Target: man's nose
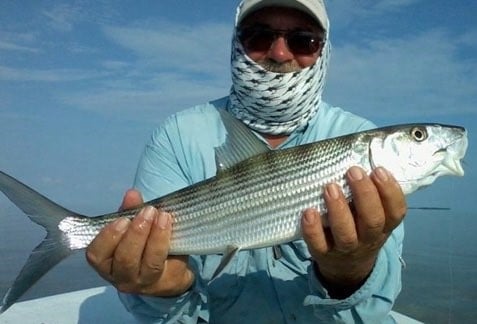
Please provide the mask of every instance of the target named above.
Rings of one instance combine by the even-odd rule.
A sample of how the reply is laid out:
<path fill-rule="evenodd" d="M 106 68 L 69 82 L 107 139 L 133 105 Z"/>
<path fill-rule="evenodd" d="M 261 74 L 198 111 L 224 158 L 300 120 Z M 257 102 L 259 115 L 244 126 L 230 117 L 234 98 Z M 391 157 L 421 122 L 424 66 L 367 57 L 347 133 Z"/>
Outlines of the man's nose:
<path fill-rule="evenodd" d="M 270 48 L 268 54 L 268 58 L 276 62 L 281 63 L 293 60 L 294 56 L 292 52 L 289 49 L 286 42 L 284 36 L 280 36 L 275 39 Z"/>

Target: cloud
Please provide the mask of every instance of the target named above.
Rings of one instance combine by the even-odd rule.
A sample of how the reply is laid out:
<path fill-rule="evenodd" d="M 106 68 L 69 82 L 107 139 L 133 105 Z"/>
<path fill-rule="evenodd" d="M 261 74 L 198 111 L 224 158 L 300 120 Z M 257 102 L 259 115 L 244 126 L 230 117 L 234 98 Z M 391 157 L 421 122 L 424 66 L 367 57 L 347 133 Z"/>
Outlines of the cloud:
<path fill-rule="evenodd" d="M 25 52 L 36 53 L 40 51 L 36 48 L 20 45 L 10 42 L 0 40 L 0 50 L 15 51 Z"/>
<path fill-rule="evenodd" d="M 421 0 L 384 0 L 378 1 L 372 0 L 368 0 L 369 7 L 368 12 L 376 12 L 379 14 L 384 14 L 398 10 L 406 9 L 407 8 L 418 3 L 423 1 Z"/>
<path fill-rule="evenodd" d="M 78 81 L 90 79 L 95 79 L 103 77 L 106 75 L 105 73 L 93 71 L 77 69 L 50 69 L 41 70 L 37 69 L 15 68 L 0 65 L 0 81 L 25 81 L 48 82 L 65 82 Z"/>
<path fill-rule="evenodd" d="M 122 25 L 108 23 L 105 7 L 99 6 L 98 12 L 89 17 L 90 9 L 79 2 L 75 5 L 60 5 L 44 10 L 43 14 L 56 30 L 70 31 L 73 24 L 86 21 L 100 22 L 94 26 L 99 29 L 94 42 L 71 43 L 67 53 L 73 53 L 83 64 L 75 68 L 58 66 L 54 68 L 19 68 L 0 65 L 0 81 L 72 82 L 69 86 L 53 92 L 57 102 L 72 107 L 114 114 L 120 111 L 124 115 L 134 117 L 142 113 L 148 116 L 164 115 L 227 94 L 230 84 L 229 69 L 230 43 L 232 23 L 205 22 L 192 24 L 167 20 L 145 19 Z M 467 31 L 457 37 L 442 29 L 433 29 L 410 35 L 395 32 L 392 37 L 378 34 L 348 41 L 334 46 L 325 100 L 371 118 L 393 116 L 398 109 L 402 116 L 412 117 L 418 114 L 446 115 L 456 111 L 474 113 L 475 91 L 477 64 L 471 55 L 467 56 L 462 51 L 463 46 L 475 50 L 475 37 L 477 31 Z M 367 19 L 357 19 L 369 16 L 383 16 L 404 9 L 422 0 L 401 0 L 373 1 L 367 0 L 362 3 L 330 1 L 329 5 L 339 19 L 359 23 Z M 34 49 L 31 42 L 17 43 L 8 38 L 0 46 L 17 45 L 18 51 Z M 100 39 L 102 46 L 94 48 Z M 74 83 L 85 80 L 89 83 Z"/>
<path fill-rule="evenodd" d="M 74 23 L 78 16 L 78 10 L 74 10 L 72 6 L 68 4 L 61 4 L 47 10 L 43 10 L 42 13 L 43 16 L 47 21 L 50 27 L 57 31 L 64 32 L 68 32 L 72 30 Z"/>
<path fill-rule="evenodd" d="M 91 24 L 104 24 L 109 23 L 118 17 L 118 13 L 116 8 L 112 2 L 99 0 L 95 1 L 83 0 L 70 3 L 60 3 L 47 6 L 41 11 L 41 17 L 45 20 L 47 25 L 53 30 L 57 32 L 66 33 L 71 32 L 77 24 L 84 22 Z"/>
<path fill-rule="evenodd" d="M 477 81 L 477 62 L 462 61 L 459 56 L 460 44 L 458 39 L 454 40 L 445 30 L 436 29 L 422 32 L 416 35 L 403 38 L 385 38 L 365 40 L 359 44 L 350 44 L 338 46 L 334 48 L 326 94 L 327 98 L 333 103 L 356 111 L 369 117 L 384 116 L 396 116 L 396 111 L 400 117 L 430 116 L 440 116 L 458 113 L 476 114 L 475 103 L 477 95 L 475 88 Z"/>
<path fill-rule="evenodd" d="M 106 40 L 108 51 L 114 50 L 118 55 L 112 55 L 83 45 L 74 53 L 79 57 L 90 54 L 95 54 L 87 65 L 74 68 L 62 68 L 60 64 L 53 68 L 31 68 L 0 65 L 0 81 L 21 82 L 70 82 L 70 85 L 55 90 L 51 97 L 55 98 L 56 104 L 109 114 L 121 113 L 132 118 L 141 114 L 154 118 L 158 115 L 168 115 L 174 112 L 227 94 L 229 87 L 229 59 L 231 28 L 228 24 L 206 23 L 189 26 L 182 23 L 174 23 L 167 21 L 144 21 L 135 23 L 131 26 L 106 26 L 100 27 Z M 70 15 L 72 8 L 60 7 L 56 12 L 57 20 L 61 21 Z M 65 31 L 70 27 L 64 26 Z M 88 83 L 81 82 L 88 79 Z"/>
<path fill-rule="evenodd" d="M 377 17 L 391 14 L 408 8 L 422 1 L 423 0 L 373 0 L 347 1 L 331 0 L 327 2 L 327 8 L 332 22 L 332 26 L 338 26 L 344 28 L 358 20 L 363 21 L 371 17 Z"/>
<path fill-rule="evenodd" d="M 331 103 L 351 110 L 372 119 L 395 117 L 398 110 L 400 118 L 411 118 L 423 116 L 446 116 L 457 112 L 475 114 L 477 63 L 463 60 L 460 53 L 463 44 L 470 46 L 473 33 L 469 31 L 459 37 L 452 37 L 445 29 L 433 29 L 412 35 L 389 37 L 375 37 L 336 46 L 333 51 L 328 83 L 324 98 Z M 73 107 L 115 114 L 120 111 L 123 115 L 135 116 L 162 117 L 174 112 L 227 94 L 230 84 L 229 74 L 230 28 L 227 24 L 203 24 L 192 27 L 187 25 L 168 22 L 157 22 L 153 24 L 144 23 L 126 27 L 108 26 L 103 29 L 105 36 L 124 50 L 133 54 L 132 59 L 112 60 L 104 60 L 101 64 L 102 70 L 111 73 L 111 77 L 103 79 L 91 89 L 78 90 L 60 95 L 59 101 Z"/>
<path fill-rule="evenodd" d="M 34 31 L 25 32 L 11 31 L 0 31 L 0 53 L 4 52 L 3 55 L 13 55 L 32 54 L 36 54 L 42 52 L 38 47 L 36 43 L 37 33 Z"/>
<path fill-rule="evenodd" d="M 228 59 L 230 51 L 230 42 L 232 30 L 232 26 L 228 24 L 206 23 L 192 26 L 164 21 L 149 25 L 124 27 L 110 26 L 104 28 L 104 34 L 111 40 L 125 49 L 135 54 L 139 64 L 170 70 L 183 71 L 190 73 L 198 72 L 216 76 L 228 72 L 228 66 L 224 64 L 224 59 Z"/>
<path fill-rule="evenodd" d="M 197 104 L 204 103 L 212 99 L 225 95 L 228 88 L 219 83 L 209 82 L 202 83 L 198 80 L 181 74 L 171 73 L 161 73 L 153 79 L 146 81 L 140 85 L 126 80 L 117 80 L 105 87 L 78 92 L 63 94 L 57 98 L 64 104 L 82 109 L 95 111 L 108 114 L 121 114 L 123 118 L 130 118 L 157 121 L 175 112 Z"/>
<path fill-rule="evenodd" d="M 193 26 L 161 21 L 153 24 L 144 22 L 133 26 L 121 27 L 113 26 L 103 27 L 104 34 L 108 40 L 120 46 L 122 50 L 134 55 L 122 55 L 131 59 L 113 60 L 104 60 L 99 64 L 103 70 L 112 73 L 111 78 L 103 80 L 92 89 L 70 92 L 59 96 L 58 100 L 62 103 L 74 107 L 106 113 L 116 113 L 120 111 L 123 115 L 136 116 L 143 114 L 147 116 L 165 116 L 177 111 L 227 94 L 230 85 L 229 66 L 231 27 L 227 24 L 204 23 Z"/>

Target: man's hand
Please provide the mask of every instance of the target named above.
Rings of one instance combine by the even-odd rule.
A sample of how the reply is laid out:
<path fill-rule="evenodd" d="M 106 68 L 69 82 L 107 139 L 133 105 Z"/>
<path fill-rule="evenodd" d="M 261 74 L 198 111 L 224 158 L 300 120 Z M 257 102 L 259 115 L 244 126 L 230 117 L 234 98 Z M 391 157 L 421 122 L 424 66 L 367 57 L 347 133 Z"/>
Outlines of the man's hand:
<path fill-rule="evenodd" d="M 86 251 L 86 257 L 91 266 L 105 279 L 111 283 L 122 292 L 166 297 L 177 296 L 188 290 L 194 282 L 194 276 L 187 263 L 188 256 L 168 256 L 169 244 L 172 227 L 172 218 L 170 214 L 160 211 L 150 206 L 144 208 L 131 220 L 124 217 L 118 219 L 105 227 L 90 244 Z M 143 203 L 142 196 L 138 191 L 130 190 L 125 195 L 122 203 L 121 210 L 133 208 Z"/>
<path fill-rule="evenodd" d="M 369 176 L 361 169 L 357 167 L 351 167 L 346 176 L 353 195 L 353 202 L 350 207 L 338 185 L 332 184 L 326 186 L 324 196 L 328 211 L 327 215 L 329 227 L 323 227 L 319 213 L 313 209 L 305 210 L 302 221 L 303 235 L 309 250 L 315 262 L 315 270 L 332 297 L 337 298 L 346 298 L 359 288 L 365 281 L 372 270 L 380 250 L 393 230 L 401 223 L 407 210 L 405 198 L 400 187 L 391 174 L 382 168 L 378 168 Z"/>

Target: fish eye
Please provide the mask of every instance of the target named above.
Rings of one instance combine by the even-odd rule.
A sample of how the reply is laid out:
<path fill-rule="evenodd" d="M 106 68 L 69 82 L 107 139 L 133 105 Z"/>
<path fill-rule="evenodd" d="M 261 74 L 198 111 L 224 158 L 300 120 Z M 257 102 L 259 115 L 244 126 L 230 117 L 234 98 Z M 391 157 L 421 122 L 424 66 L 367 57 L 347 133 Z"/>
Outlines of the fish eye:
<path fill-rule="evenodd" d="M 421 142 L 427 139 L 428 136 L 427 133 L 426 129 L 422 127 L 414 127 L 413 129 L 412 127 L 410 134 L 414 140 L 418 141 L 416 142 Z"/>

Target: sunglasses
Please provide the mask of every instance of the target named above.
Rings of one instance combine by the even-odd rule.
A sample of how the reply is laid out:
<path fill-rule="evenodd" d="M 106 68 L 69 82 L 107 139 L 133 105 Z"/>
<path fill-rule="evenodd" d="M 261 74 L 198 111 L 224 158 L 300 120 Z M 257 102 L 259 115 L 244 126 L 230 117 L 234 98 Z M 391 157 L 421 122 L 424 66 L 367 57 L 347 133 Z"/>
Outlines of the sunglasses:
<path fill-rule="evenodd" d="M 288 49 L 295 55 L 311 55 L 322 49 L 324 42 L 323 35 L 320 33 L 310 31 L 298 30 L 287 30 L 275 29 L 259 26 L 247 27 L 239 28 L 237 32 L 238 38 L 247 51 L 265 52 L 269 50 L 275 40 L 280 36 L 284 37 Z"/>

